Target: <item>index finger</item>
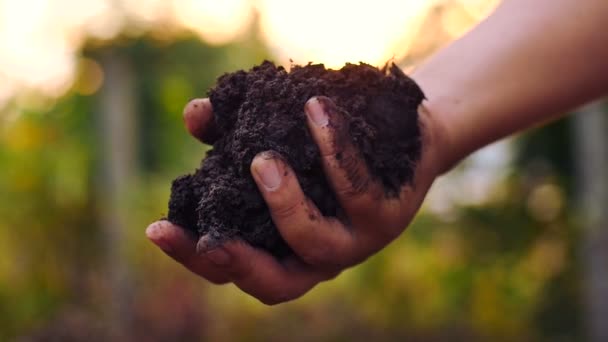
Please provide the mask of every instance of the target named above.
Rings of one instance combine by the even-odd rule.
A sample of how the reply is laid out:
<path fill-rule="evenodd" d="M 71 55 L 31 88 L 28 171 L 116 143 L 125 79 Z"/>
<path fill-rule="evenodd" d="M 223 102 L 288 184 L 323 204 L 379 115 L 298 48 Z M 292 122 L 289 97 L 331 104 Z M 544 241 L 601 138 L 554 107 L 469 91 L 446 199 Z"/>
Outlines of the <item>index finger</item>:
<path fill-rule="evenodd" d="M 368 227 L 374 227 L 373 232 L 377 232 L 375 228 L 379 223 L 376 218 L 382 216 L 381 211 L 384 198 L 382 187 L 378 182 L 374 181 L 370 175 L 366 164 L 359 152 L 352 143 L 343 115 L 331 100 L 326 97 L 313 97 L 306 103 L 305 108 L 309 130 L 319 149 L 322 164 L 326 175 L 340 204 L 344 209 L 355 228 Z"/>
<path fill-rule="evenodd" d="M 202 142 L 208 144 L 213 144 L 219 137 L 219 132 L 217 127 L 215 121 L 210 100 L 207 98 L 198 98 L 190 101 L 185 107 L 183 112 L 183 116 L 186 127 L 190 134 Z"/>

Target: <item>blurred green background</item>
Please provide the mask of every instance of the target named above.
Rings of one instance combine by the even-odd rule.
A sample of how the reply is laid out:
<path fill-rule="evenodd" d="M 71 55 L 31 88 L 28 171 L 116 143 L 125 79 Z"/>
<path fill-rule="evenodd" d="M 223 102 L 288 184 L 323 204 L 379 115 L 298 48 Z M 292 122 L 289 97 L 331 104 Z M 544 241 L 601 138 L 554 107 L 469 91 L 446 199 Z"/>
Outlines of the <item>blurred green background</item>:
<path fill-rule="evenodd" d="M 328 4 L 323 2 L 155 0 L 138 1 L 0 0 L 0 273 L 0 341 L 79 341 L 83 340 L 216 341 L 440 341 L 449 340 L 486 341 L 601 341 L 606 299 L 608 248 L 606 220 L 607 165 L 605 108 L 599 103 L 580 110 L 591 113 L 571 117 L 483 149 L 436 183 L 415 222 L 396 242 L 363 264 L 318 287 L 297 301 L 273 307 L 264 306 L 232 286 L 213 286 L 186 271 L 145 239 L 144 227 L 166 214 L 171 179 L 195 169 L 207 148 L 186 134 L 181 117 L 182 108 L 191 98 L 202 97 L 222 73 L 250 67 L 265 59 L 326 62 L 331 66 L 362 60 L 379 65 L 393 56 L 407 70 L 484 18 L 498 1 L 374 1 L 375 13 L 367 2 L 360 6 L 344 1 Z M 297 17 L 319 13 L 320 19 L 304 27 Z M 369 25 L 359 25 L 363 17 Z"/>

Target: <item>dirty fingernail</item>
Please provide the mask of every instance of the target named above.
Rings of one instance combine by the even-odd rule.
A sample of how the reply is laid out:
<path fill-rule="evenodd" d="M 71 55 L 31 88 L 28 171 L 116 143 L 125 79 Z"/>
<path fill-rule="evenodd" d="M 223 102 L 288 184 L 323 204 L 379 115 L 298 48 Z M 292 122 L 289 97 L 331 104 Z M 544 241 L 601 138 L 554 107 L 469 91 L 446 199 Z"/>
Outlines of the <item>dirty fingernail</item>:
<path fill-rule="evenodd" d="M 279 187 L 281 182 L 281 178 L 277 163 L 275 159 L 271 157 L 266 156 L 262 156 L 261 159 L 256 160 L 254 164 L 254 170 L 258 175 L 264 187 L 269 191 L 274 191 Z"/>
<path fill-rule="evenodd" d="M 210 250 L 205 253 L 205 257 L 209 260 L 214 264 L 218 266 L 226 266 L 230 264 L 231 258 L 230 254 L 222 247 L 221 246 Z"/>
<path fill-rule="evenodd" d="M 322 127 L 327 126 L 328 122 L 328 117 L 325 112 L 323 107 L 317 98 L 310 99 L 305 107 L 306 112 L 309 118 L 318 126 Z"/>

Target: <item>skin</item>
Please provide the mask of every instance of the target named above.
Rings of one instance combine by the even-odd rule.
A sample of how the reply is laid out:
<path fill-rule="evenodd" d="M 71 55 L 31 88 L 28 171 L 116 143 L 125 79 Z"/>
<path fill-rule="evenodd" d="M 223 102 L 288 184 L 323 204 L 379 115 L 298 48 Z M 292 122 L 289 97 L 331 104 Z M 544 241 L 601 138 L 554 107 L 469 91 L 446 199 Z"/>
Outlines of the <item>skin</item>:
<path fill-rule="evenodd" d="M 364 161 L 349 163 L 352 169 L 342 169 L 336 159 L 336 153 L 357 160 L 359 155 L 353 145 L 335 146 L 332 141 L 341 125 L 327 125 L 330 120 L 340 120 L 339 114 L 326 113 L 318 98 L 309 99 L 305 107 L 308 127 L 321 152 L 324 170 L 348 218 L 348 224 L 333 217 L 322 217 L 312 202 L 305 197 L 290 167 L 267 152 L 255 157 L 251 165 L 251 173 L 270 209 L 275 224 L 296 255 L 281 262 L 265 252 L 237 240 L 209 248 L 204 236 L 198 242 L 180 228 L 166 221 L 155 222 L 146 229 L 147 237 L 167 254 L 193 272 L 215 284 L 232 283 L 264 303 L 271 305 L 298 298 L 320 282 L 334 278 L 343 270 L 359 263 L 383 248 L 404 230 L 420 207 L 428 190 L 436 178 L 472 152 L 503 137 L 557 118 L 566 111 L 608 92 L 608 38 L 603 27 L 608 15 L 608 0 L 505 0 L 492 15 L 463 37 L 437 53 L 412 74 L 428 98 L 419 109 L 423 143 L 422 158 L 417 166 L 413 186 L 403 188 L 398 199 L 383 199 L 381 186 L 370 179 Z M 212 108 L 208 99 L 195 99 L 184 108 L 184 119 L 188 131 L 201 142 L 212 143 L 215 137 Z M 362 189 L 351 185 L 348 174 L 368 179 L 368 186 Z M 311 221 L 309 213 L 315 213 L 318 218 Z"/>

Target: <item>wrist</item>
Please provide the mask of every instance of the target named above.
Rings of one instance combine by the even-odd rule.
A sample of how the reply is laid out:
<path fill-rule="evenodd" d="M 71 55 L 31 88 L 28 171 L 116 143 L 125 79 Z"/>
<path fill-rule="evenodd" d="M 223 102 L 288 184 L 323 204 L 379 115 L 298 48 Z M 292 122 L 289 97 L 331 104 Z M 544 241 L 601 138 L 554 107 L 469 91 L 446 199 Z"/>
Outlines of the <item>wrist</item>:
<path fill-rule="evenodd" d="M 473 125 L 473 113 L 481 113 L 482 107 L 479 102 L 468 98 L 463 87 L 453 87 L 454 82 L 444 82 L 441 74 L 424 65 L 415 71 L 412 77 L 421 88 L 426 98 L 419 108 L 420 121 L 423 131 L 427 131 L 428 148 L 426 152 L 431 155 L 438 175 L 448 172 L 463 159 L 478 148 L 485 133 L 478 123 Z"/>
<path fill-rule="evenodd" d="M 445 117 L 437 106 L 432 102 L 425 99 L 418 109 L 419 115 L 419 121 L 421 126 L 423 138 L 423 158 L 428 164 L 435 176 L 439 176 L 449 170 L 460 161 L 454 141 L 452 133 L 445 121 Z"/>

